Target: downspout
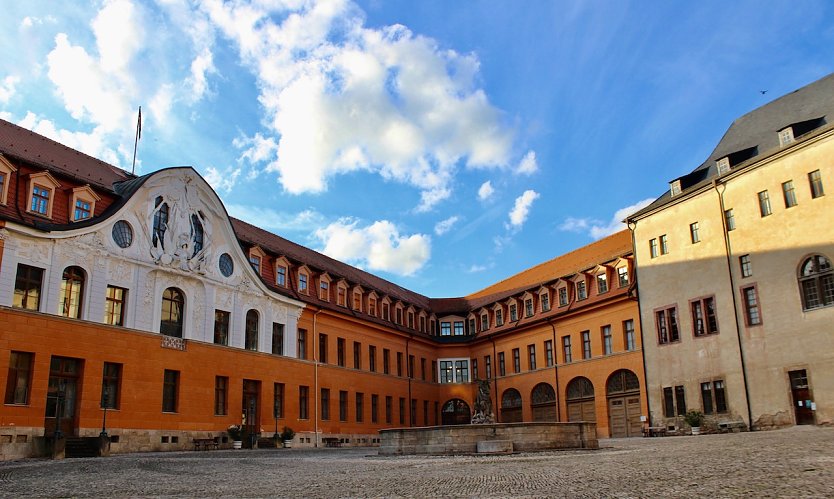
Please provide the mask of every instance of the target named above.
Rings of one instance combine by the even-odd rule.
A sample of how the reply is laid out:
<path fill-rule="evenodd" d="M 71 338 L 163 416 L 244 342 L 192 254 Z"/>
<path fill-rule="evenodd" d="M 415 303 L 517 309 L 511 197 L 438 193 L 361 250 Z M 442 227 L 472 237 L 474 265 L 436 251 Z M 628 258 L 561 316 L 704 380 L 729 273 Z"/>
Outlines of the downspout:
<path fill-rule="evenodd" d="M 412 380 L 413 372 L 412 365 L 410 361 L 409 347 L 409 343 L 411 339 L 411 334 L 406 340 L 406 372 L 408 383 L 408 399 L 407 408 L 409 416 L 409 428 L 414 426 L 412 406 Z"/>
<path fill-rule="evenodd" d="M 498 422 L 500 422 L 500 407 L 498 397 L 498 384 L 497 386 L 498 376 L 497 374 L 498 370 L 498 363 L 496 346 L 494 337 L 490 337 L 493 347 L 493 357 L 494 363 L 491 368 L 494 382 L 493 385 L 494 394 L 496 403 L 495 404 L 495 411 L 498 416 Z"/>
<path fill-rule="evenodd" d="M 650 408 L 650 396 L 647 365 L 643 322 L 642 319 L 642 312 L 639 303 L 639 280 L 637 274 L 638 265 L 637 256 L 637 251 L 635 233 L 637 222 L 633 220 L 627 220 L 628 228 L 631 234 L 633 255 L 634 256 L 633 275 L 634 288 L 636 293 L 638 304 L 638 321 L 640 330 L 641 350 L 644 378 L 644 388 L 646 396 L 648 427 L 654 426 L 652 419 L 652 414 Z"/>
<path fill-rule="evenodd" d="M 749 430 L 754 431 L 753 427 L 752 410 L 750 402 L 750 396 L 747 373 L 744 348 L 742 340 L 741 323 L 735 289 L 736 286 L 732 266 L 732 251 L 726 221 L 723 195 L 727 185 L 721 182 L 717 179 L 713 181 L 713 185 L 719 198 L 723 233 L 725 245 L 725 250 L 728 274 L 730 282 L 730 290 L 732 298 L 738 345 L 742 376 L 745 393 Z"/>
<path fill-rule="evenodd" d="M 557 416 L 556 421 L 559 422 L 561 421 L 561 409 L 559 397 L 560 391 L 559 385 L 558 368 L 558 364 L 556 361 L 556 350 L 557 346 L 556 341 L 556 331 L 555 326 L 552 322 L 552 317 L 547 320 L 552 329 L 552 349 L 553 347 L 552 356 L 553 366 L 554 370 L 556 399 Z"/>
<path fill-rule="evenodd" d="M 317 324 L 316 320 L 319 313 L 323 311 L 321 308 L 313 314 L 313 328 L 312 337 L 314 357 L 314 391 L 312 395 L 314 402 L 314 433 L 315 431 L 314 447 L 319 447 L 319 430 L 318 426 L 319 418 L 319 406 L 318 370 L 320 354 L 318 345 Z"/>

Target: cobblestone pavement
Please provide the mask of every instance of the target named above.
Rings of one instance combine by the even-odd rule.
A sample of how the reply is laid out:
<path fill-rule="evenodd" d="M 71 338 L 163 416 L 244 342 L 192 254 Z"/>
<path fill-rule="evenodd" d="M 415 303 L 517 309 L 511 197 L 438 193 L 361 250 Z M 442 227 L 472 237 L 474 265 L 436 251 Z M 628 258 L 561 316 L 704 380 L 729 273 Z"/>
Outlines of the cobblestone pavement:
<path fill-rule="evenodd" d="M 405 497 L 734 497 L 834 497 L 834 428 L 796 427 L 779 431 L 699 436 L 600 440 L 601 450 L 524 453 L 506 456 L 378 457 L 374 448 L 334 449 L 284 449 L 131 454 L 98 459 L 34 460 L 0 463 L 0 496 L 5 497 Z"/>

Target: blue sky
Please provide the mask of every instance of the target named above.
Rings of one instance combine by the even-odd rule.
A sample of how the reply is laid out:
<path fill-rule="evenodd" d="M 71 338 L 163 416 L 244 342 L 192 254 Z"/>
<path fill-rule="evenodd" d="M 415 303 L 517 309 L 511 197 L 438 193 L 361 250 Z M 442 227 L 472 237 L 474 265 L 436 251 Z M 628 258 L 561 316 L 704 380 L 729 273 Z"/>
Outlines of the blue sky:
<path fill-rule="evenodd" d="M 619 229 L 627 212 L 661 194 L 669 181 L 701 164 L 734 118 L 834 71 L 834 6 L 828 2 L 627 2 L 376 0 L 187 2 L 182 0 L 67 2 L 2 0 L 5 22 L 0 35 L 0 117 L 130 170 L 137 108 L 143 106 L 143 129 L 137 174 L 175 165 L 193 165 L 215 188 L 231 214 L 431 297 L 462 296 Z"/>

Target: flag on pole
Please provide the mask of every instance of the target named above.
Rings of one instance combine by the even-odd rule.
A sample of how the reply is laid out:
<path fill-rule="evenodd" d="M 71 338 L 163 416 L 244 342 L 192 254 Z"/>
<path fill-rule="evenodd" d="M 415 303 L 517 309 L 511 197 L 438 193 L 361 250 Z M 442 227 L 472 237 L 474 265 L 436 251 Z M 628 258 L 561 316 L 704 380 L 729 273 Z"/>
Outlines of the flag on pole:
<path fill-rule="evenodd" d="M 136 130 L 136 135 L 135 139 L 133 161 L 131 173 L 135 173 L 135 167 L 136 157 L 138 146 L 138 141 L 141 137 L 141 106 L 139 106 L 138 118 Z"/>
<path fill-rule="evenodd" d="M 141 110 L 141 106 L 139 106 L 138 118 L 137 127 L 137 139 L 141 139 L 142 119 Z"/>

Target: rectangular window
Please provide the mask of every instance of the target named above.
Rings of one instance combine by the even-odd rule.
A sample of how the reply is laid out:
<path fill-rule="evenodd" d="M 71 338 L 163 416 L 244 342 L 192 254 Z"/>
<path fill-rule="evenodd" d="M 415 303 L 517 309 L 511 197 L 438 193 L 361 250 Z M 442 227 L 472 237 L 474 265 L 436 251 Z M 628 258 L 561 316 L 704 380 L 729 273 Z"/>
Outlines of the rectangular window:
<path fill-rule="evenodd" d="M 29 402 L 29 397 L 32 380 L 32 369 L 34 354 L 29 352 L 23 352 L 11 351 L 10 357 L 5 398 L 5 404 L 27 405 Z"/>
<path fill-rule="evenodd" d="M 505 356 L 504 352 L 499 352 L 498 355 L 499 372 L 499 376 L 506 376 Z"/>
<path fill-rule="evenodd" d="M 465 335 L 464 326 L 464 322 L 462 321 L 455 321 L 454 324 L 454 335 L 457 336 L 461 336 Z M 474 334 L 474 330 L 472 333 Z"/>
<path fill-rule="evenodd" d="M 401 425 L 405 425 L 405 398 L 401 397 L 400 396 L 398 405 L 399 413 L 399 424 Z"/>
<path fill-rule="evenodd" d="M 44 187 L 37 185 L 33 185 L 31 211 L 43 215 L 47 215 L 48 213 L 50 190 Z"/>
<path fill-rule="evenodd" d="M 276 266 L 276 285 L 284 287 L 286 284 L 286 276 L 287 268 L 284 266 Z"/>
<path fill-rule="evenodd" d="M 369 297 L 368 302 L 368 314 L 372 316 L 376 316 L 376 299 L 372 297 Z"/>
<path fill-rule="evenodd" d="M 583 345 L 583 359 L 590 359 L 592 355 L 591 348 L 591 342 L 590 331 L 583 331 L 581 334 Z"/>
<path fill-rule="evenodd" d="M 672 307 L 663 310 L 659 310 L 655 312 L 658 337 L 659 344 L 666 344 L 679 341 L 679 337 L 677 315 L 676 307 Z"/>
<path fill-rule="evenodd" d="M 410 402 L 410 423 L 412 426 L 417 423 L 416 422 L 417 399 L 411 399 Z"/>
<path fill-rule="evenodd" d="M 474 380 L 478 380 L 479 379 L 478 363 L 477 359 L 473 358 L 474 359 L 471 359 L 472 372 L 472 376 Z"/>
<path fill-rule="evenodd" d="M 528 299 L 526 300 L 525 301 L 525 312 L 527 317 L 532 317 L 534 312 L 533 304 L 533 300 L 532 299 Z"/>
<path fill-rule="evenodd" d="M 309 386 L 299 386 L 299 419 L 309 419 Z"/>
<path fill-rule="evenodd" d="M 793 182 L 789 180 L 783 183 L 782 182 L 783 195 L 785 206 L 785 208 L 790 208 L 796 206 L 797 202 Z"/>
<path fill-rule="evenodd" d="M 432 382 L 437 382 L 437 361 L 432 360 L 431 364 Z"/>
<path fill-rule="evenodd" d="M 726 398 L 723 380 L 716 380 L 714 381 L 701 383 L 701 391 L 704 414 L 722 413 L 727 412 Z"/>
<path fill-rule="evenodd" d="M 576 286 L 577 293 L 576 294 L 578 300 L 583 300 L 587 298 L 586 284 L 584 280 L 577 283 Z"/>
<path fill-rule="evenodd" d="M 415 371 L 415 356 L 413 355 L 409 355 L 408 358 L 408 377 L 413 379 L 415 376 L 414 377 Z"/>
<path fill-rule="evenodd" d="M 100 403 L 100 408 L 118 409 L 120 398 L 120 388 L 121 382 L 122 364 L 118 363 L 105 362 L 103 366 L 102 389 Z"/>
<path fill-rule="evenodd" d="M 330 419 L 330 389 L 326 388 L 321 388 L 320 403 L 321 407 L 320 411 L 321 413 L 321 420 L 326 421 Z"/>
<path fill-rule="evenodd" d="M 567 288 L 563 287 L 559 288 L 558 292 L 559 298 L 559 305 L 562 306 L 566 306 L 568 303 Z"/>
<path fill-rule="evenodd" d="M 468 360 L 455 360 L 455 381 L 459 383 L 469 383 Z"/>
<path fill-rule="evenodd" d="M 403 353 L 401 352 L 397 352 L 397 376 L 402 377 L 403 375 Z"/>
<path fill-rule="evenodd" d="M 546 340 L 544 343 L 545 348 L 546 362 L 546 367 L 552 367 L 554 363 L 553 350 L 553 340 Z"/>
<path fill-rule="evenodd" d="M 516 348 L 512 350 L 513 360 L 513 372 L 516 373 L 520 373 L 521 371 L 520 358 L 520 348 Z"/>
<path fill-rule="evenodd" d="M 357 311 L 361 311 L 362 296 L 361 293 L 353 293 L 353 309 Z"/>
<path fill-rule="evenodd" d="M 386 374 L 390 374 L 390 350 L 388 349 L 383 349 L 383 373 Z"/>
<path fill-rule="evenodd" d="M 255 271 L 260 275 L 260 272 L 261 258 L 255 255 L 250 255 L 249 258 L 250 263 Z"/>
<path fill-rule="evenodd" d="M 376 372 L 376 347 L 370 344 L 369 349 L 369 368 L 370 372 Z"/>
<path fill-rule="evenodd" d="M 626 351 L 634 351 L 636 347 L 635 342 L 635 338 L 634 321 L 630 319 L 623 322 L 623 327 L 625 339 Z"/>
<path fill-rule="evenodd" d="M 371 423 L 378 423 L 378 395 L 372 393 L 371 398 Z"/>
<path fill-rule="evenodd" d="M 700 242 L 699 229 L 699 223 L 697 222 L 693 222 L 695 223 L 690 224 L 690 230 L 691 242 L 694 244 Z"/>
<path fill-rule="evenodd" d="M 215 390 L 214 413 L 216 415 L 227 415 L 227 409 L 228 387 L 229 378 L 224 376 L 216 376 L 215 381 Z"/>
<path fill-rule="evenodd" d="M 707 297 L 690 303 L 693 322 L 693 333 L 696 337 L 718 333 L 717 322 L 715 307 L 715 301 L 713 297 Z"/>
<path fill-rule="evenodd" d="M 362 368 L 361 355 L 361 343 L 357 342 L 353 342 L 353 367 L 358 370 Z"/>
<path fill-rule="evenodd" d="M 299 273 L 299 291 L 306 293 L 308 288 L 308 277 L 306 273 Z"/>
<path fill-rule="evenodd" d="M 675 394 L 677 414 L 682 416 L 686 414 L 686 404 L 684 388 L 683 386 L 675 386 Z"/>
<path fill-rule="evenodd" d="M 617 269 L 618 277 L 618 281 L 619 287 L 623 287 L 628 286 L 629 280 L 628 267 L 620 267 Z"/>
<path fill-rule="evenodd" d="M 732 231 L 736 228 L 733 209 L 728 209 L 724 212 L 726 227 L 727 231 Z"/>
<path fill-rule="evenodd" d="M 812 198 L 818 198 L 824 196 L 824 190 L 820 170 L 816 170 L 808 173 L 808 175 Z"/>
<path fill-rule="evenodd" d="M 345 354 L 346 356 L 345 350 L 346 346 L 344 338 L 337 338 L 337 365 L 341 367 L 345 367 Z"/>
<path fill-rule="evenodd" d="M 306 335 L 307 331 L 304 329 L 299 329 L 298 331 L 297 344 L 297 348 L 298 352 L 297 354 L 299 359 L 307 359 L 306 346 Z"/>
<path fill-rule="evenodd" d="M 532 344 L 528 346 L 528 367 L 530 371 L 536 370 L 536 355 L 535 346 L 536 345 Z"/>
<path fill-rule="evenodd" d="M 675 417 L 674 397 L 673 388 L 671 387 L 664 387 L 663 390 L 664 412 L 664 417 L 669 418 Z"/>
<path fill-rule="evenodd" d="M 174 413 L 177 411 L 179 384 L 179 378 L 180 372 L 175 370 L 164 370 L 163 391 L 162 412 Z"/>
<path fill-rule="evenodd" d="M 713 406 L 713 399 L 712 386 L 711 382 L 700 383 L 701 390 L 701 394 L 703 409 L 703 414 L 713 414 L 714 411 Z"/>
<path fill-rule="evenodd" d="M 744 278 L 752 276 L 752 266 L 751 262 L 750 255 L 743 255 L 739 257 L 739 261 L 741 273 Z"/>
<path fill-rule="evenodd" d="M 18 264 L 15 285 L 13 300 L 13 307 L 36 311 L 39 310 L 39 306 L 43 274 L 43 269 L 22 264 Z"/>
<path fill-rule="evenodd" d="M 610 324 L 602 327 L 601 332 L 602 336 L 602 340 L 604 348 L 604 355 L 611 355 L 613 352 L 613 341 Z"/>
<path fill-rule="evenodd" d="M 746 325 L 751 326 L 761 324 L 761 317 L 758 300 L 757 293 L 755 286 L 749 286 L 749 287 L 742 288 L 743 301 L 744 299 Z"/>
<path fill-rule="evenodd" d="M 272 328 L 272 354 L 279 355 L 284 355 L 284 331 L 285 327 L 284 324 L 278 323 L 273 323 Z"/>
<path fill-rule="evenodd" d="M 474 334 L 476 333 L 475 320 L 473 317 L 468 320 L 469 334 Z"/>
<path fill-rule="evenodd" d="M 325 364 L 327 363 L 328 353 L 328 339 L 327 334 L 319 333 L 319 361 Z"/>
<path fill-rule="evenodd" d="M 126 299 L 127 295 L 127 290 L 123 288 L 114 286 L 108 285 L 106 290 L 104 322 L 111 325 L 120 326 L 124 325 Z"/>
<path fill-rule="evenodd" d="M 348 396 L 348 391 L 339 391 L 339 421 L 346 422 L 348 417 L 347 413 L 348 409 L 347 407 L 348 401 L 347 402 Z"/>
<path fill-rule="evenodd" d="M 511 304 L 509 308 L 510 310 L 510 320 L 515 323 L 518 319 L 517 309 L 517 305 L 515 303 Z"/>
<path fill-rule="evenodd" d="M 597 275 L 597 291 L 599 295 L 608 291 L 607 275 L 603 274 L 599 274 L 601 275 Z"/>
<path fill-rule="evenodd" d="M 346 307 L 347 305 L 346 300 L 346 296 L 347 290 L 341 287 L 337 287 L 337 303 L 339 306 Z"/>
<path fill-rule="evenodd" d="M 441 322 L 441 336 L 451 336 L 451 322 Z"/>
<path fill-rule="evenodd" d="M 280 419 L 284 418 L 284 399 L 285 387 L 283 383 L 274 383 L 273 409 L 273 413 L 274 419 Z"/>
<path fill-rule="evenodd" d="M 490 328 L 489 327 L 489 319 L 487 314 L 485 314 L 481 316 L 481 331 L 485 331 Z"/>
<path fill-rule="evenodd" d="M 429 422 L 429 402 L 427 401 L 423 401 L 423 418 L 424 426 L 428 426 Z"/>
<path fill-rule="evenodd" d="M 758 193 L 758 197 L 760 212 L 761 217 L 766 217 L 772 213 L 768 191 L 766 190 Z"/>
<path fill-rule="evenodd" d="M 320 294 L 319 298 L 324 301 L 329 301 L 329 283 L 326 281 L 320 281 Z"/>
<path fill-rule="evenodd" d="M 503 324 L 503 312 L 501 308 L 495 310 L 495 314 L 496 326 L 502 326 Z"/>
<path fill-rule="evenodd" d="M 658 246 L 656 237 L 649 240 L 650 250 L 650 258 L 654 258 L 658 257 Z"/>
<path fill-rule="evenodd" d="M 390 309 L 389 303 L 382 303 L 382 319 L 386 321 L 389 321 Z"/>
<path fill-rule="evenodd" d="M 77 199 L 75 204 L 74 217 L 74 221 L 82 220 L 90 218 L 91 214 L 91 204 L 88 200 Z"/>
<path fill-rule="evenodd" d="M 572 362 L 571 339 L 569 335 L 567 336 L 563 336 L 562 339 L 563 351 L 564 363 L 568 363 Z"/>
<path fill-rule="evenodd" d="M 390 396 L 385 396 L 385 420 L 386 424 L 392 424 L 392 408 L 393 398 Z"/>
<path fill-rule="evenodd" d="M 713 390 L 715 398 L 715 404 L 716 412 L 721 413 L 727 412 L 727 407 L 724 380 L 717 380 L 713 382 Z"/>
<path fill-rule="evenodd" d="M 540 300 L 542 311 L 546 312 L 550 310 L 549 294 L 548 293 L 544 293 L 540 295 Z"/>
<path fill-rule="evenodd" d="M 421 379 L 425 381 L 426 379 L 426 359 L 421 357 Z"/>
<path fill-rule="evenodd" d="M 355 419 L 358 424 L 364 421 L 364 394 L 360 392 L 355 393 Z"/>
<path fill-rule="evenodd" d="M 440 374 L 440 383 L 453 383 L 454 381 L 453 361 L 440 360 L 439 364 Z"/>
<path fill-rule="evenodd" d="M 665 255 L 669 253 L 668 244 L 668 240 L 667 235 L 662 235 L 659 237 L 660 247 L 660 253 L 661 255 Z"/>
<path fill-rule="evenodd" d="M 492 373 L 491 356 L 487 354 L 484 358 L 486 379 L 491 379 L 492 377 Z"/>

